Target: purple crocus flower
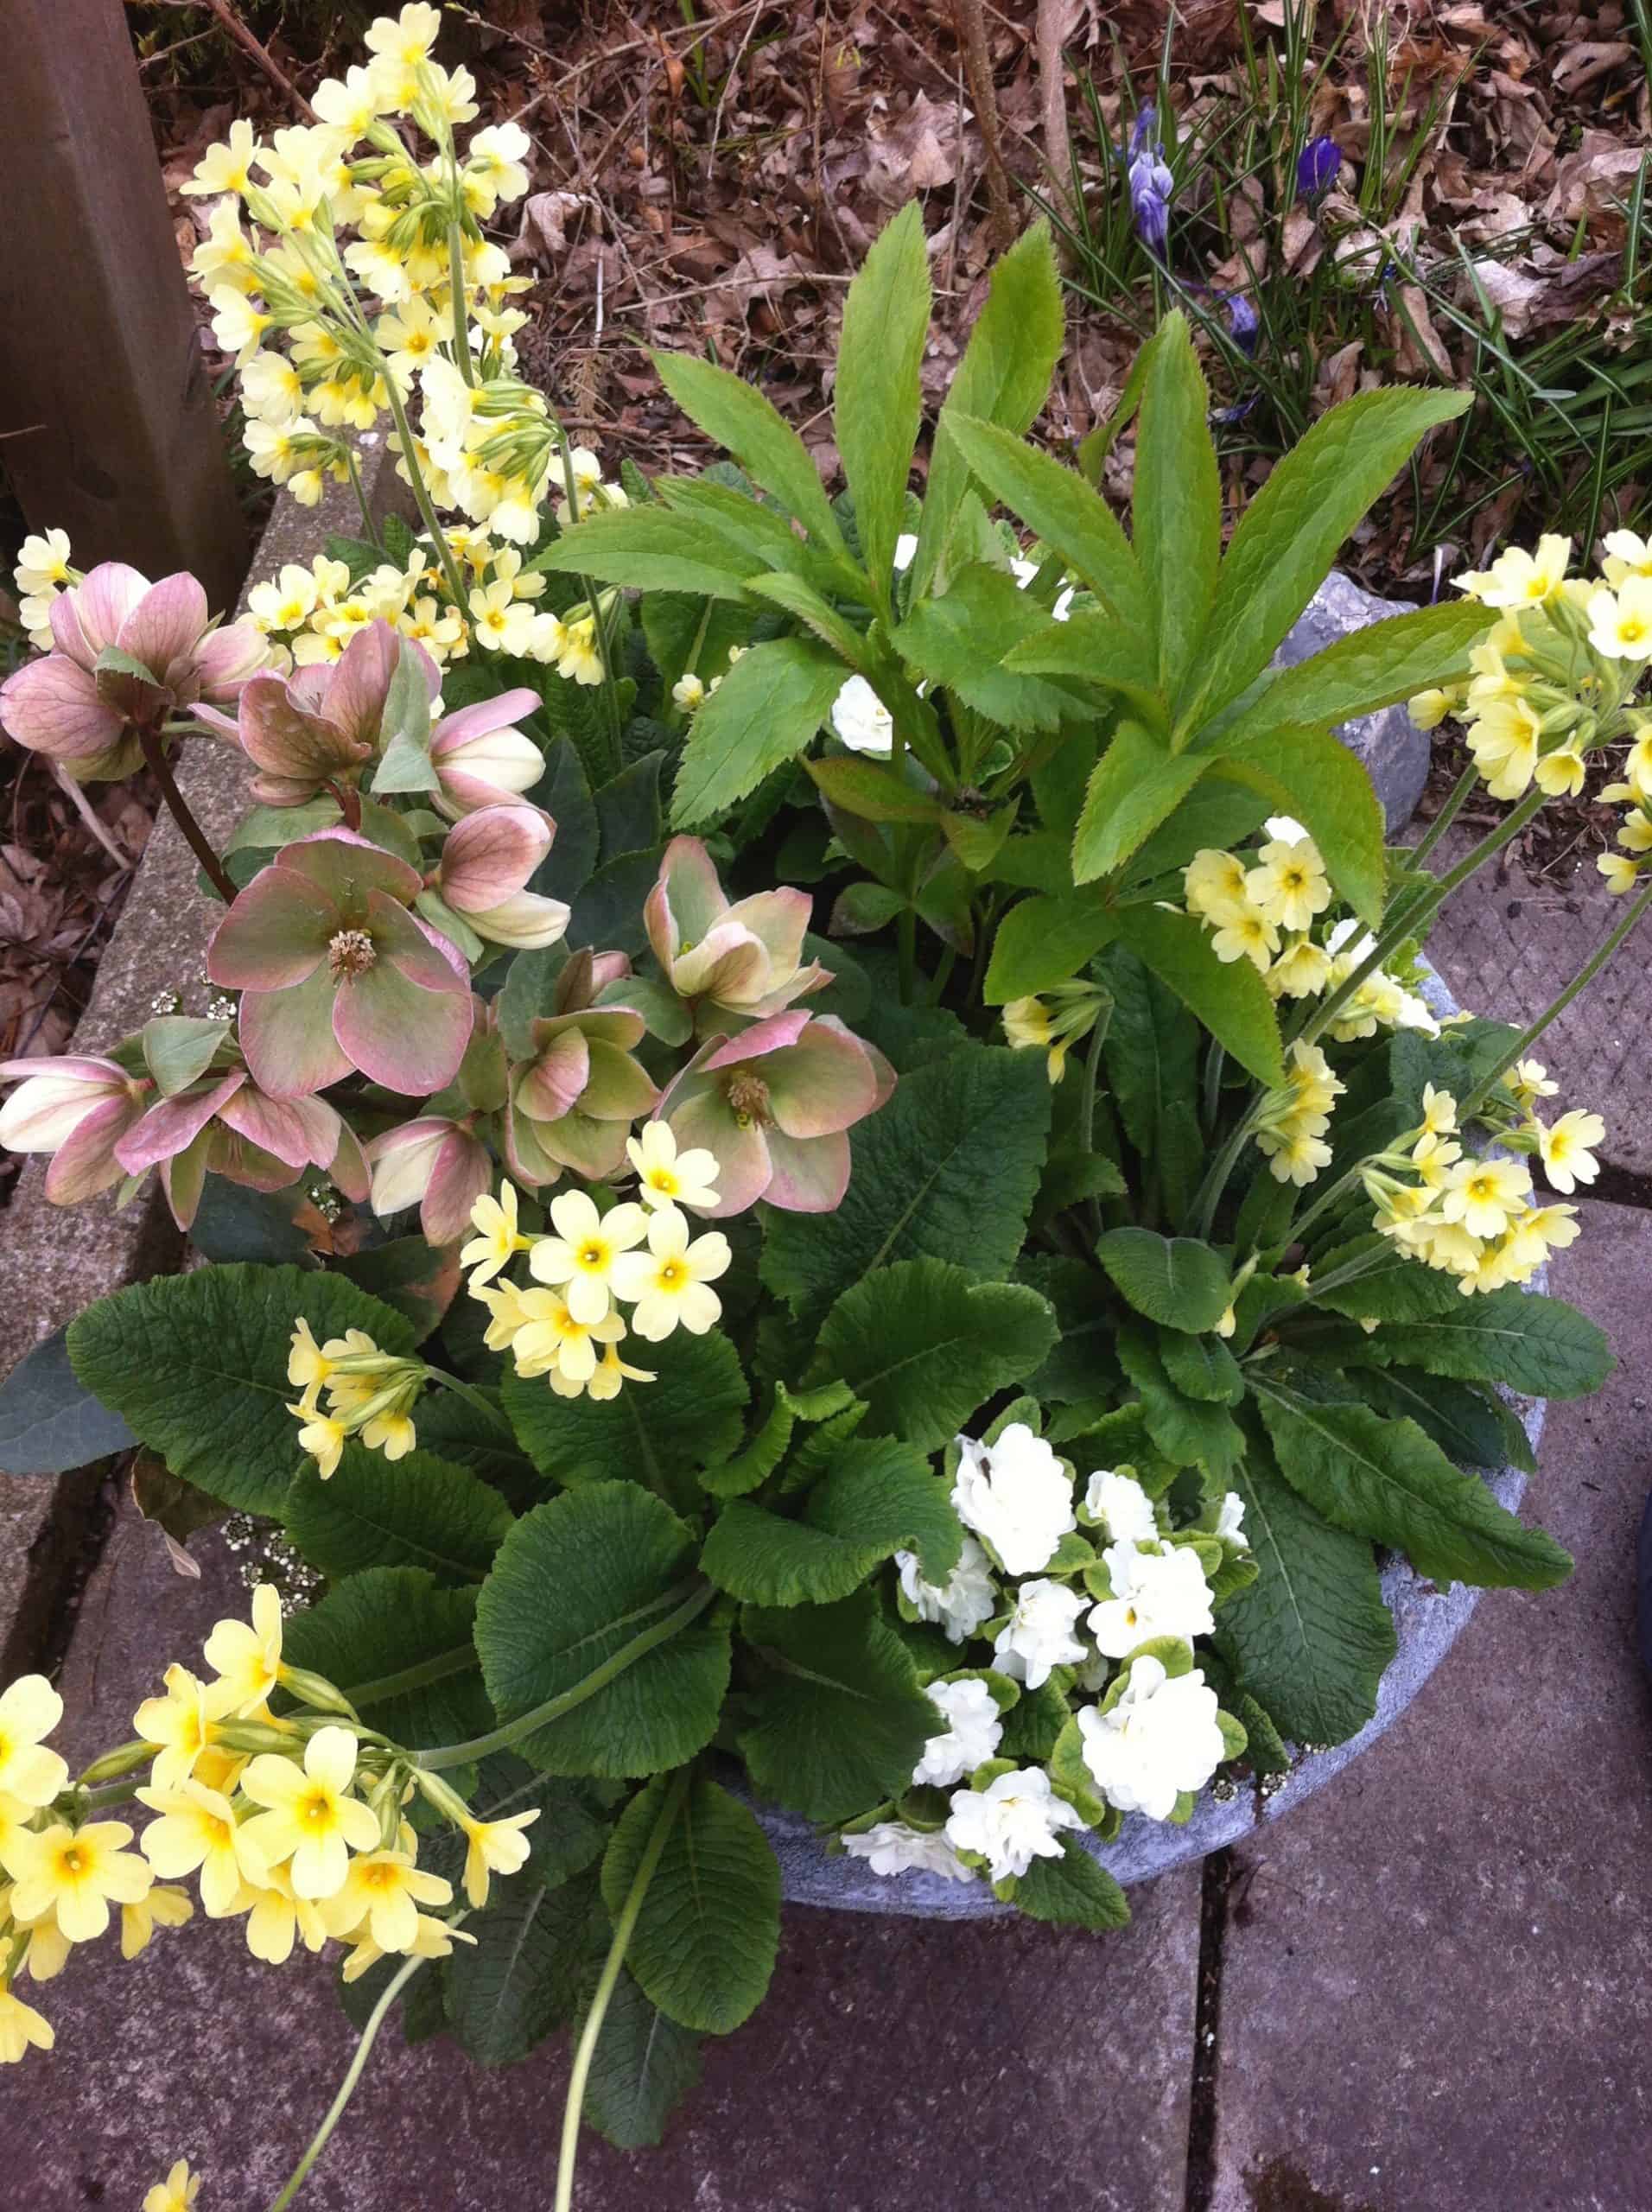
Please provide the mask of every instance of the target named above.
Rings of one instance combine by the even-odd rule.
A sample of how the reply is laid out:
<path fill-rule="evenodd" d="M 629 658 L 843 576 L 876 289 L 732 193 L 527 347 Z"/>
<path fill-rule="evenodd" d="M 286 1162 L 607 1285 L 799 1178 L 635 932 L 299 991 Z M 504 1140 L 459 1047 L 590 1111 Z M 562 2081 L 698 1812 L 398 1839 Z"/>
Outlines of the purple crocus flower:
<path fill-rule="evenodd" d="M 1128 151 L 1127 181 L 1136 232 L 1149 251 L 1162 262 L 1167 244 L 1169 207 L 1174 188 L 1173 175 L 1163 160 L 1163 147 L 1155 136 L 1157 125 L 1156 109 L 1149 103 L 1139 111 L 1134 123 Z"/>
<path fill-rule="evenodd" d="M 1325 135 L 1311 139 L 1303 149 L 1297 163 L 1297 187 L 1299 197 L 1316 203 L 1336 183 L 1343 156 L 1335 140 Z"/>
<path fill-rule="evenodd" d="M 1248 356 L 1254 354 L 1261 326 L 1256 311 L 1249 297 L 1242 294 L 1230 293 L 1223 296 L 1223 303 L 1226 308 L 1230 335 L 1238 349 Z"/>

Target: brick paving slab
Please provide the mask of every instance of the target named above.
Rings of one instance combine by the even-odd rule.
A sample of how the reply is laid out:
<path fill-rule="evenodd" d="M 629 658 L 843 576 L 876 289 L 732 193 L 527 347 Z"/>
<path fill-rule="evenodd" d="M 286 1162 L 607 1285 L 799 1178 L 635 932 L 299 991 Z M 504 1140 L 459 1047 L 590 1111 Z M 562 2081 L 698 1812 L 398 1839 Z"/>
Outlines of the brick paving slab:
<path fill-rule="evenodd" d="M 1652 2198 L 1652 1704 L 1633 1650 L 1632 1545 L 1652 1476 L 1646 1399 L 1652 1363 L 1652 1214 L 1591 1204 L 1579 1243 L 1554 1262 L 1552 1288 L 1590 1309 L 1612 1337 L 1620 1366 L 1598 1398 L 1551 1408 L 1529 1507 L 1579 1560 L 1573 1580 L 1542 1596 L 1494 1592 L 1401 1726 L 1330 1790 L 1263 1838 L 1237 1848 L 1222 1968 L 1215 2212 L 1645 2212 Z"/>
<path fill-rule="evenodd" d="M 947 1924 L 790 1908 L 773 1990 L 761 2012 L 733 2038 L 707 2044 L 703 2079 L 660 2152 L 626 2158 L 591 2138 L 581 2157 L 578 2212 L 904 2212 L 909 2207 L 1069 2206 L 1075 2212 L 1182 2212 L 1198 1941 L 1199 1875 L 1191 1869 L 1132 1891 L 1133 1927 L 1115 1936 L 1090 1936 L 1023 1923 Z M 47 2212 L 130 2206 L 177 2155 L 206 2171 L 200 2212 L 257 2212 L 275 2194 L 330 2099 L 353 2046 L 321 1963 L 302 1956 L 277 1972 L 251 1961 L 238 1929 L 194 1922 L 125 1966 L 108 1942 L 39 1994 L 59 2038 L 52 2057 L 0 2077 L 0 2202 Z M 343 2128 L 300 2202 L 306 2212 L 485 2212 L 548 2204 L 567 2062 L 562 2039 L 502 2074 L 475 2070 L 452 2045 L 408 2051 L 390 2028 Z M 218 1538 L 197 1538 L 204 1579 L 193 1584 L 175 1574 L 156 1533 L 126 1513 L 85 1597 L 63 1676 L 66 1751 L 80 1758 L 127 1734 L 134 1700 L 168 1657 L 192 1660 L 210 1621 L 246 1600 Z"/>

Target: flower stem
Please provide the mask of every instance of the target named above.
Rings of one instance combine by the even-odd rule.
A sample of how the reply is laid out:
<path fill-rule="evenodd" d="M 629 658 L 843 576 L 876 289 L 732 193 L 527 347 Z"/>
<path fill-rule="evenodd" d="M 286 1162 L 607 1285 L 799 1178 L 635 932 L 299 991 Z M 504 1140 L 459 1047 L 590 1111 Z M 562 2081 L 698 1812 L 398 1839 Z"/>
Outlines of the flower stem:
<path fill-rule="evenodd" d="M 1458 1109 L 1459 1117 L 1466 1121 L 1483 1103 L 1500 1078 L 1523 1057 L 1533 1043 L 1594 979 L 1628 938 L 1652 901 L 1652 879 L 1649 880 L 1624 915 L 1572 982 L 1558 995 L 1550 1006 L 1520 1034 Z"/>
<path fill-rule="evenodd" d="M 363 2030 L 354 2054 L 331 2106 L 292 2175 L 270 2208 L 270 2212 L 287 2212 L 321 2155 L 352 2098 L 382 2024 L 400 1991 L 426 1961 L 415 1955 L 407 1959 L 388 1984 L 372 2010 Z"/>
<path fill-rule="evenodd" d="M 611 765 L 615 776 L 623 771 L 623 719 L 613 672 L 610 627 L 603 617 L 593 580 L 581 574 L 576 579 L 591 613 L 599 645 L 603 692 L 609 719 Z M 547 405 L 548 416 L 558 442 L 569 529 L 576 528 L 580 517 L 577 482 L 573 464 L 573 447 L 561 420 Z"/>
<path fill-rule="evenodd" d="M 586 2085 L 604 2022 L 646 1893 L 671 1830 L 680 1813 L 690 1779 L 690 1770 L 685 1767 L 676 1775 L 646 1844 L 614 1927 L 613 1938 L 577 2044 L 566 2092 L 556 2190 L 554 2212 L 570 2212 L 579 2134 Z"/>
<path fill-rule="evenodd" d="M 385 363 L 384 378 L 387 400 L 397 432 L 401 455 L 406 465 L 410 484 L 424 528 L 431 537 L 458 612 L 468 620 L 468 597 L 450 546 L 442 528 L 416 454 L 412 433 L 393 372 Z"/>
<path fill-rule="evenodd" d="M 215 851 L 181 794 L 157 734 L 151 728 L 142 728 L 138 733 L 144 759 L 158 783 L 164 803 L 207 878 L 224 903 L 232 905 L 238 894 L 234 882 L 223 868 Z"/>
<path fill-rule="evenodd" d="M 538 1729 L 554 1722 L 594 1695 L 639 1659 L 690 1624 L 717 1595 L 715 1586 L 696 1578 L 686 1585 L 678 1585 L 654 1602 L 657 1611 L 681 1598 L 671 1611 L 619 1649 L 589 1675 L 567 1690 L 482 1737 L 418 1753 L 415 1764 L 429 1772 L 465 1764 L 496 1751 L 510 1748 Z"/>
<path fill-rule="evenodd" d="M 456 362 L 466 386 L 474 388 L 477 379 L 468 340 L 467 319 L 467 297 L 464 282 L 461 228 L 456 218 L 449 222 L 448 232 L 448 259 L 454 340 Z"/>
<path fill-rule="evenodd" d="M 383 555 L 385 551 L 378 524 L 366 498 L 354 449 L 347 442 L 343 446 L 349 474 L 349 478 L 361 518 L 365 535 L 377 551 Z"/>
<path fill-rule="evenodd" d="M 1425 835 L 1410 852 L 1409 858 L 1413 865 L 1420 865 L 1436 846 L 1453 821 L 1478 779 L 1479 769 L 1472 762 L 1459 777 Z"/>

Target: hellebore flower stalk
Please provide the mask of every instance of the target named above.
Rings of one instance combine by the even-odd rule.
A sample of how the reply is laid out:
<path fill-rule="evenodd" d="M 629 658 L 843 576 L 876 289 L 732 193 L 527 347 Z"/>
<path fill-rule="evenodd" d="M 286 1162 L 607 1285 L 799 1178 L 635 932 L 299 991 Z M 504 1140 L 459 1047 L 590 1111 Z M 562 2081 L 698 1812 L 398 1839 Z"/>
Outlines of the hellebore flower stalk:
<path fill-rule="evenodd" d="M 347 830 L 328 830 L 291 843 L 239 893 L 214 935 L 207 957 L 212 981 L 242 992 L 238 1034 L 249 1069 L 261 1089 L 277 1099 L 307 1096 L 355 1071 L 395 1092 L 423 1096 L 445 1086 L 457 1071 L 471 1033 L 473 1012 L 467 967 L 454 946 L 408 910 L 423 886 L 417 869 Z"/>
<path fill-rule="evenodd" d="M 783 887 L 729 903 L 705 844 L 695 837 L 679 836 L 665 850 L 658 879 L 645 904 L 645 920 L 651 949 L 671 989 L 699 1009 L 703 1025 L 715 1026 L 718 1014 L 762 1020 L 830 982 L 830 970 L 816 963 L 802 964 L 802 950 L 813 904 L 807 893 Z"/>
<path fill-rule="evenodd" d="M 214 628 L 200 582 L 181 570 L 152 585 L 140 572 L 121 563 L 106 563 L 54 599 L 49 612 L 54 650 L 20 668 L 0 686 L 0 723 L 19 745 L 46 754 L 77 780 L 117 779 L 131 772 L 143 756 L 143 734 L 157 736 L 171 717 L 197 709 L 201 702 L 230 704 L 269 656 L 267 642 L 250 620 Z"/>
<path fill-rule="evenodd" d="M 852 1035 L 836 1019 L 792 1009 L 761 1020 L 734 1038 L 713 1036 L 670 1085 L 658 1109 L 680 1147 L 708 1151 L 718 1162 L 719 1196 L 702 1211 L 717 1218 L 745 1211 L 760 1198 L 783 1210 L 827 1212 L 839 1205 L 848 1185 L 851 1160 L 847 1130 L 883 1105 L 894 1087 L 894 1073 L 877 1049 Z"/>

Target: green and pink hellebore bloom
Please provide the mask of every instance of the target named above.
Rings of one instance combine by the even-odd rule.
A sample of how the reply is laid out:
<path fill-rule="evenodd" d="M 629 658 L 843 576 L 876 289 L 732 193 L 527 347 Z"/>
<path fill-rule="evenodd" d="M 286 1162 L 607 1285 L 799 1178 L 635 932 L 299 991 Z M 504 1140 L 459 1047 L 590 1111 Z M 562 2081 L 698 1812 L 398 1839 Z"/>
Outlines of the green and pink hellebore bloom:
<path fill-rule="evenodd" d="M 289 677 L 267 671 L 252 676 L 241 690 L 235 719 L 213 713 L 202 717 L 217 734 L 238 742 L 256 771 L 250 785 L 254 796 L 266 805 L 297 806 L 314 798 L 329 781 L 353 780 L 377 754 L 390 688 L 403 655 L 412 656 L 431 701 L 438 695 L 442 675 L 434 659 L 380 619 L 359 632 L 336 662 L 299 668 Z"/>
<path fill-rule="evenodd" d="M 467 964 L 450 942 L 410 910 L 425 885 L 418 869 L 348 830 L 333 828 L 291 842 L 241 892 L 218 927 L 209 949 L 206 970 L 213 982 L 241 992 L 238 1035 L 247 1065 L 258 1088 L 277 1100 L 309 1096 L 354 1071 L 401 1095 L 427 1096 L 453 1080 L 472 1031 L 473 1007 Z"/>
<path fill-rule="evenodd" d="M 0 687 L 0 723 L 19 745 L 48 755 L 77 779 L 118 779 L 130 773 L 142 760 L 139 730 L 160 730 L 172 716 L 231 705 L 270 655 L 266 640 L 249 620 L 213 627 L 202 585 L 185 571 L 153 582 L 124 563 L 105 563 L 57 597 L 50 612 L 55 649 L 16 671 Z"/>
<path fill-rule="evenodd" d="M 801 958 L 813 902 L 805 892 L 781 887 L 730 903 L 707 849 L 699 839 L 680 836 L 665 849 L 659 877 L 645 906 L 648 939 L 665 979 L 676 994 L 695 1007 L 701 1031 L 715 1027 L 717 1013 L 761 1020 L 830 982 L 830 970 Z"/>

